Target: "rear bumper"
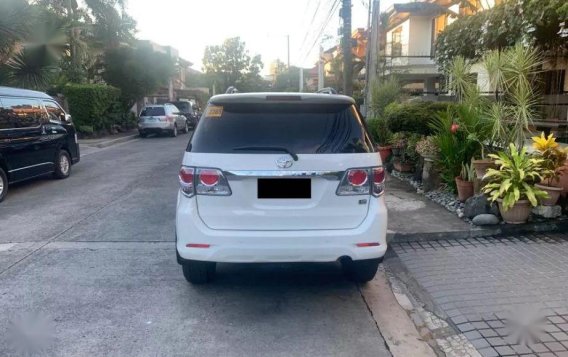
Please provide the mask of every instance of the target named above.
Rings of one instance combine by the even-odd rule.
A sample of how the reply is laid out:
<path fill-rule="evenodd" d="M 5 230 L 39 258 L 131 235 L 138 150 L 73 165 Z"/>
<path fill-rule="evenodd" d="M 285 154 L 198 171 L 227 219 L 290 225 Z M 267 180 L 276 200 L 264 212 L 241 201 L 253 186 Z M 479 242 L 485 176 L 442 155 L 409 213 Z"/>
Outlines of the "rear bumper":
<path fill-rule="evenodd" d="M 208 228 L 198 215 L 195 197 L 189 199 L 178 193 L 178 201 L 176 219 L 177 250 L 181 259 L 220 262 L 324 262 L 335 261 L 342 257 L 349 257 L 354 260 L 372 259 L 383 257 L 387 249 L 386 237 L 387 219 L 387 212 L 383 197 L 376 198 L 372 197 L 367 218 L 355 229 L 319 230 L 262 231 L 248 230 L 216 230 Z M 189 248 L 185 245 L 190 244 L 209 244 L 209 248 Z M 356 243 L 370 243 L 378 241 L 379 246 L 357 247 Z"/>
<path fill-rule="evenodd" d="M 157 133 L 158 133 L 166 131 L 170 131 L 174 129 L 174 123 L 166 122 L 162 122 L 164 123 L 139 123 L 138 125 L 138 129 L 140 132 Z"/>

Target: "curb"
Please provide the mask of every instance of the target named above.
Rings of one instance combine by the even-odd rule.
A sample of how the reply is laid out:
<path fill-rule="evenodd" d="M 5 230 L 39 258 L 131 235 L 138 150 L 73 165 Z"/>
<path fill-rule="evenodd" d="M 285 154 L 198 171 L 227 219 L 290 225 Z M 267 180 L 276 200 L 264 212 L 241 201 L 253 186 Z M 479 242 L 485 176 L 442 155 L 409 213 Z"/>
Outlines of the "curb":
<path fill-rule="evenodd" d="M 104 141 L 95 145 L 90 145 L 86 143 L 82 143 L 80 140 L 78 144 L 82 145 L 94 147 L 99 148 L 105 148 L 110 146 L 128 141 L 133 140 L 139 137 L 138 133 L 134 134 L 133 134 L 110 140 Z"/>
<path fill-rule="evenodd" d="M 503 224 L 497 226 L 493 228 L 473 229 L 462 231 L 436 232 L 418 233 L 391 233 L 387 234 L 387 238 L 388 242 L 396 242 L 394 243 L 440 240 L 453 239 L 453 240 L 492 236 L 521 235 L 526 234 L 552 232 L 564 232 L 568 231 L 568 219 L 562 221 L 546 222 L 530 223 L 517 225 Z"/>

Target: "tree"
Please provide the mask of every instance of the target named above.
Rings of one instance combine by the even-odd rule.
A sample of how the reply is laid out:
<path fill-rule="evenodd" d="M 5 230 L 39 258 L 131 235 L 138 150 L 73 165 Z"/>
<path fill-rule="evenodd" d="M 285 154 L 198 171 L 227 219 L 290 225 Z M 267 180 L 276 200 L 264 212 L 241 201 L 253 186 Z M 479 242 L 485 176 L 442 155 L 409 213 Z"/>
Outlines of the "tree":
<path fill-rule="evenodd" d="M 254 87 L 260 85 L 260 71 L 263 67 L 262 61 L 260 55 L 251 58 L 244 42 L 238 37 L 226 39 L 222 45 L 221 45 L 207 46 L 204 53 L 203 64 L 204 70 L 215 89 L 223 91 L 230 86 L 238 86 L 239 84 Z"/>
<path fill-rule="evenodd" d="M 4 0 L 0 2 L 0 65 L 6 63 L 18 50 L 21 43 L 27 35 L 29 30 L 29 21 L 30 7 L 26 0 Z"/>
<path fill-rule="evenodd" d="M 299 67 L 291 66 L 290 68 L 278 74 L 277 74 L 275 82 L 273 87 L 273 91 L 284 92 L 299 92 L 299 81 L 300 69 Z M 303 69 L 303 78 L 307 79 L 309 75 L 309 70 Z"/>
<path fill-rule="evenodd" d="M 67 48 L 67 41 L 65 33 L 65 22 L 59 17 L 36 6 L 26 8 L 28 27 L 20 40 L 12 41 L 12 51 L 0 66 L 0 81 L 5 84 L 27 88 L 42 90 L 47 90 L 60 70 L 59 63 Z"/>
<path fill-rule="evenodd" d="M 154 52 L 151 48 L 144 46 L 139 46 L 134 48 L 123 46 L 106 51 L 104 57 L 104 65 L 103 78 L 107 83 L 121 89 L 121 103 L 126 111 L 139 99 L 153 92 L 163 85 L 166 85 L 175 70 L 175 65 L 171 57 L 165 54 Z"/>

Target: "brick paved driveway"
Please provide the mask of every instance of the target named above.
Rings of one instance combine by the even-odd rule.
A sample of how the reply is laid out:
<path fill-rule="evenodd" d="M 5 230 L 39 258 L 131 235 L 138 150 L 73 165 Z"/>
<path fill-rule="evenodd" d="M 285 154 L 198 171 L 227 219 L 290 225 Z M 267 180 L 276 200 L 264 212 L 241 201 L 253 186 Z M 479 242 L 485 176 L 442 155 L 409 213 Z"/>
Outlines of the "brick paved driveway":
<path fill-rule="evenodd" d="M 492 237 L 392 244 L 393 248 L 403 263 L 419 284 L 430 296 L 434 302 L 472 343 L 483 356 L 568 356 L 568 234 L 537 234 L 528 236 L 497 238 Z"/>

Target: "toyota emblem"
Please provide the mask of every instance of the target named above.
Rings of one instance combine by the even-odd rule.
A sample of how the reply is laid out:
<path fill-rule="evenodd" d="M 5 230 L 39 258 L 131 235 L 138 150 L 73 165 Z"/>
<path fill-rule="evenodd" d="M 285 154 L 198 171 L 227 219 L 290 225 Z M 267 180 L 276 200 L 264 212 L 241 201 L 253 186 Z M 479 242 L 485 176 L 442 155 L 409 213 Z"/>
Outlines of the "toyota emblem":
<path fill-rule="evenodd" d="M 292 166 L 293 162 L 293 161 L 290 157 L 284 156 L 282 156 L 276 160 L 276 166 L 282 169 L 290 168 Z"/>

